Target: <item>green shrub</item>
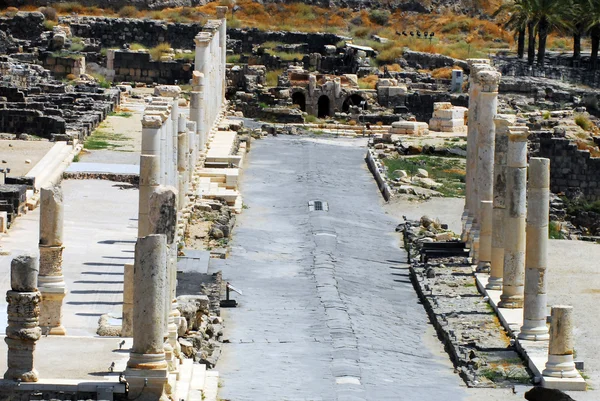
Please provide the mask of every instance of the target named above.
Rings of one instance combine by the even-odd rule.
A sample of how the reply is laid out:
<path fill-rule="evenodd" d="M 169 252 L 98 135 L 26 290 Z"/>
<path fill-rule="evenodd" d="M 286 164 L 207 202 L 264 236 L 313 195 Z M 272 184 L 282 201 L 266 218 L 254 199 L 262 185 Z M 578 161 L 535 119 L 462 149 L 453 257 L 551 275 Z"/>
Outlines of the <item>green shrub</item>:
<path fill-rule="evenodd" d="M 550 119 L 551 115 L 550 111 L 544 111 L 542 114 L 543 119 L 546 120 Z"/>
<path fill-rule="evenodd" d="M 560 230 L 560 223 L 559 223 L 555 221 L 550 221 L 548 226 L 549 232 L 549 238 L 552 239 L 564 239 L 564 237 Z"/>
<path fill-rule="evenodd" d="M 369 13 L 369 20 L 373 23 L 383 26 L 386 26 L 389 22 L 390 17 L 391 15 L 389 11 L 387 10 L 382 10 L 374 9 L 376 10 L 371 10 Z"/>
<path fill-rule="evenodd" d="M 589 118 L 589 117 L 583 114 L 577 114 L 574 119 L 576 124 L 584 130 L 586 131 L 590 131 L 594 125 L 590 119 Z"/>
<path fill-rule="evenodd" d="M 234 54 L 232 55 L 228 55 L 226 59 L 226 62 L 229 63 L 239 63 L 241 57 L 242 56 L 238 54 Z"/>
<path fill-rule="evenodd" d="M 57 22 L 50 20 L 44 20 L 43 23 L 44 30 L 48 31 L 52 31 L 53 29 L 57 24 Z"/>
<path fill-rule="evenodd" d="M 152 59 L 159 61 L 162 56 L 162 55 L 166 54 L 170 51 L 171 47 L 172 46 L 168 43 L 164 42 L 156 46 L 150 49 L 149 48 L 149 53 Z"/>
<path fill-rule="evenodd" d="M 118 12 L 118 16 L 122 18 L 134 18 L 138 16 L 138 11 L 136 7 L 132 6 L 123 6 Z"/>
<path fill-rule="evenodd" d="M 130 50 L 132 50 L 134 51 L 147 49 L 147 47 L 139 43 L 132 43 L 130 46 Z"/>

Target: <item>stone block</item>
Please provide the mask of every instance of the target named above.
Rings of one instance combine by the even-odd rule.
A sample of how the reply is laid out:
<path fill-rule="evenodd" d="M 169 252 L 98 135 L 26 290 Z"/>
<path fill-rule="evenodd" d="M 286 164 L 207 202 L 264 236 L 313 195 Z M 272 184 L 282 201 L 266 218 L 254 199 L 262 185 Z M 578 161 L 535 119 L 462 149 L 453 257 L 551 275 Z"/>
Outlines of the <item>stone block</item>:
<path fill-rule="evenodd" d="M 0 233 L 5 233 L 7 232 L 8 218 L 8 214 L 6 211 L 2 211 L 1 213 L 0 211 Z"/>
<path fill-rule="evenodd" d="M 390 134 L 407 135 L 425 135 L 429 133 L 429 128 L 428 124 L 423 122 L 407 121 L 399 121 L 392 123 L 390 130 Z"/>

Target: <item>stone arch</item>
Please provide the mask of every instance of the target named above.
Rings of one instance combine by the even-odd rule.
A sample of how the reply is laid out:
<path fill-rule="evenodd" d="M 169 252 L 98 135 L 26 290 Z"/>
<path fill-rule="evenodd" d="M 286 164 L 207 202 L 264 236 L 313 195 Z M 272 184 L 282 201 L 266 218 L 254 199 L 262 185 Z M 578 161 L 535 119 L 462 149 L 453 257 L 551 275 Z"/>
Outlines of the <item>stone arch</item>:
<path fill-rule="evenodd" d="M 360 103 L 365 100 L 360 94 L 355 93 L 353 94 L 348 96 L 344 101 L 342 105 L 342 112 L 346 113 L 348 112 L 350 107 L 353 106 L 360 106 Z"/>
<path fill-rule="evenodd" d="M 297 91 L 292 94 L 292 103 L 298 105 L 301 111 L 306 111 L 306 97 L 304 93 L 300 91 Z"/>
<path fill-rule="evenodd" d="M 331 104 L 329 97 L 325 95 L 323 95 L 319 97 L 318 102 L 318 111 L 317 116 L 320 118 L 326 117 L 330 116 L 330 102 Z"/>

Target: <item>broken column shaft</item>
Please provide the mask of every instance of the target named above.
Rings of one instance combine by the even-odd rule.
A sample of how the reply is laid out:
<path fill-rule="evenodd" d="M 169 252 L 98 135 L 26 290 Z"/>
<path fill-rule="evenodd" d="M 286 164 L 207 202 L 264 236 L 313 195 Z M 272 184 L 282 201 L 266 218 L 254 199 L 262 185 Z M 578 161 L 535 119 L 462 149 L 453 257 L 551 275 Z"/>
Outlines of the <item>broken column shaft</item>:
<path fill-rule="evenodd" d="M 41 337 L 41 330 L 39 320 L 41 295 L 37 288 L 38 270 L 37 256 L 25 254 L 15 257 L 11 263 L 11 289 L 7 293 L 6 299 L 8 304 L 7 310 L 8 320 L 5 341 L 8 347 L 7 370 L 4 375 L 4 379 L 15 380 L 20 380 L 24 382 L 38 382 L 38 374 L 34 366 L 34 354 L 36 341 Z"/>
<path fill-rule="evenodd" d="M 53 335 L 65 335 L 66 331 L 62 324 L 62 311 L 63 301 L 66 294 L 66 286 L 64 279 L 62 267 L 63 239 L 63 222 L 64 218 L 63 195 L 61 188 L 57 186 L 41 187 L 40 196 L 40 231 L 39 248 L 40 256 L 38 286 L 42 296 L 40 308 L 40 325 L 45 333 Z"/>
<path fill-rule="evenodd" d="M 508 127 L 514 123 L 514 118 L 510 116 L 498 116 L 495 120 L 496 129 L 494 159 L 493 197 L 492 228 L 492 242 L 490 274 L 486 288 L 492 290 L 502 290 L 504 255 L 504 231 L 506 184 L 506 167 L 508 140 Z"/>
<path fill-rule="evenodd" d="M 547 303 L 547 288 L 546 271 L 548 264 L 547 252 L 548 240 L 549 209 L 550 179 L 550 160 L 545 158 L 531 158 L 529 164 L 528 199 L 527 212 L 526 246 L 525 285 L 524 290 L 523 325 L 518 336 L 520 339 L 533 340 L 547 340 L 549 336 L 546 323 Z"/>
<path fill-rule="evenodd" d="M 511 127 L 509 134 L 506 175 L 507 184 L 504 235 L 504 245 L 503 290 L 500 298 L 499 307 L 506 308 L 523 308 L 523 302 L 526 236 L 526 186 L 527 164 L 527 140 L 528 132 L 526 127 Z"/>
<path fill-rule="evenodd" d="M 573 360 L 574 345 L 572 313 L 574 311 L 572 306 L 557 305 L 551 307 L 551 319 L 548 354 L 548 360 L 542 374 L 546 376 L 564 378 L 570 378 L 579 376 Z"/>
<path fill-rule="evenodd" d="M 166 235 L 150 235 L 138 238 L 135 249 L 133 309 L 133 344 L 124 374 L 129 384 L 129 392 L 131 396 L 142 401 L 151 400 L 166 399 L 165 390 L 168 374 L 168 367 L 165 358 L 164 346 L 165 304 L 167 287 Z"/>
<path fill-rule="evenodd" d="M 479 224 L 479 245 L 476 263 L 479 270 L 489 269 L 491 263 L 492 207 L 481 209 L 481 201 L 492 202 L 493 196 L 495 131 L 494 119 L 496 115 L 497 108 L 498 86 L 500 79 L 500 73 L 493 70 L 482 70 L 477 73 L 476 79 L 480 88 L 477 120 L 479 125 L 477 137 L 477 155 L 476 182 L 478 197 L 478 206 L 476 218 Z M 483 220 L 489 221 L 489 226 L 485 233 L 485 239 L 482 227 Z M 484 213 L 490 214 L 484 217 Z"/>

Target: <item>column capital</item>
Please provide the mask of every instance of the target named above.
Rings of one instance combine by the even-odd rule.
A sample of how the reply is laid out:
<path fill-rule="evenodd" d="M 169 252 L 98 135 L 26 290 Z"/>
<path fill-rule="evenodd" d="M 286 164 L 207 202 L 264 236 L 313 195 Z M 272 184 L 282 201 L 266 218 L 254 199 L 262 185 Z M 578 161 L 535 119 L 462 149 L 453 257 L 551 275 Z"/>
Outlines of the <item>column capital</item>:
<path fill-rule="evenodd" d="M 161 115 L 157 114 L 147 114 L 143 116 L 142 121 L 142 128 L 160 128 L 162 125 L 164 120 Z"/>
<path fill-rule="evenodd" d="M 527 127 L 523 126 L 510 126 L 509 128 L 508 126 L 509 134 L 509 141 L 512 142 L 527 142 L 527 141 L 529 134 L 529 130 Z"/>
<path fill-rule="evenodd" d="M 216 15 L 218 19 L 225 19 L 228 11 L 228 7 L 226 6 L 217 6 L 216 9 Z"/>
<path fill-rule="evenodd" d="M 199 32 L 194 39 L 194 44 L 195 42 L 196 46 L 202 47 L 206 47 L 209 45 L 212 34 L 208 32 Z"/>
<path fill-rule="evenodd" d="M 499 83 L 501 78 L 501 74 L 497 71 L 492 69 L 484 69 L 476 73 L 476 79 L 482 87 L 482 92 L 497 92 Z"/>

